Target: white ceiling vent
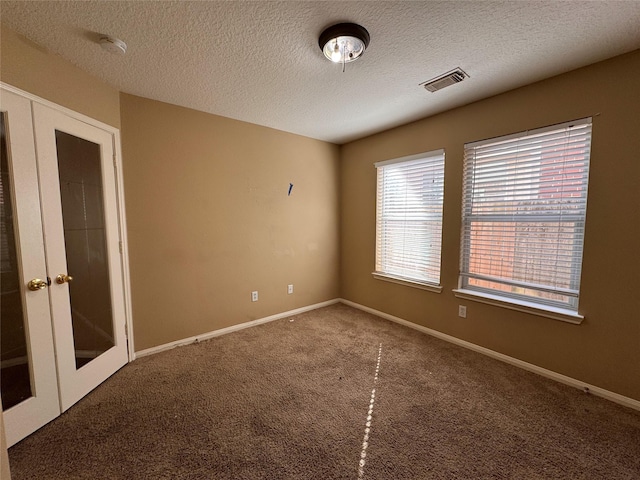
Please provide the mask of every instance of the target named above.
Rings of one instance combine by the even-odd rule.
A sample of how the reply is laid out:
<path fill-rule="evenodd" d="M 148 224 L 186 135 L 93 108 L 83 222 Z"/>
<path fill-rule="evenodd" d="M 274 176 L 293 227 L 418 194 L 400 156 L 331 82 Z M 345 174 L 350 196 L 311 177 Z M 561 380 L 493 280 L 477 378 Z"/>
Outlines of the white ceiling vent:
<path fill-rule="evenodd" d="M 423 87 L 430 92 L 435 92 L 451 85 L 462 82 L 466 78 L 470 77 L 462 69 L 458 68 L 439 76 L 420 84 Z"/>

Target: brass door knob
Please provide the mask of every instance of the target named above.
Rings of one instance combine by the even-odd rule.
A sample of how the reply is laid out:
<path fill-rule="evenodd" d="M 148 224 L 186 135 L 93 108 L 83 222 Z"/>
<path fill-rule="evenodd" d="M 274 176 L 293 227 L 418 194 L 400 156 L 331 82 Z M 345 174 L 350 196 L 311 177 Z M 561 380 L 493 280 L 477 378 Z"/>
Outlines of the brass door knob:
<path fill-rule="evenodd" d="M 30 281 L 29 281 L 27 285 L 28 289 L 32 291 L 36 291 L 44 289 L 48 286 L 47 282 L 43 280 L 38 278 L 35 278 Z"/>
<path fill-rule="evenodd" d="M 56 278 L 56 283 L 62 285 L 62 284 L 71 282 L 73 279 L 73 277 L 69 275 L 63 274 L 58 274 Z"/>

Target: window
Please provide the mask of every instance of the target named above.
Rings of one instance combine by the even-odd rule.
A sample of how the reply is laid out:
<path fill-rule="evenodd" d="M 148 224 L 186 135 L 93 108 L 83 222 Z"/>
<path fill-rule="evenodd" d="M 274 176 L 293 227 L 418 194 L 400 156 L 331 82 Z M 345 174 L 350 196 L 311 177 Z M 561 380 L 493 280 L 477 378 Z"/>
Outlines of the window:
<path fill-rule="evenodd" d="M 565 124 L 465 145 L 460 288 L 464 291 L 472 291 L 512 303 L 577 315 L 586 209 L 591 133 L 591 118 Z"/>
<path fill-rule="evenodd" d="M 443 197 L 444 191 L 444 150 L 432 152 L 376 163 L 377 173 L 376 254 L 376 262 L 374 276 L 393 281 L 406 282 L 413 286 L 421 286 L 439 291 L 440 277 Z"/>

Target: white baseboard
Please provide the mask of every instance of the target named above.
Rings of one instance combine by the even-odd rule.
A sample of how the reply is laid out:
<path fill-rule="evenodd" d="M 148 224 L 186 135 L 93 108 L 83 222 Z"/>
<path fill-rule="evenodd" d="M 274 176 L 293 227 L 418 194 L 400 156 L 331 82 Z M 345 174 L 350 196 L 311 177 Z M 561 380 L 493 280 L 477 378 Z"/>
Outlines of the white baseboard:
<path fill-rule="evenodd" d="M 300 314 L 309 311 L 335 304 L 340 302 L 340 299 L 333 299 L 331 300 L 284 312 L 259 319 L 220 329 L 164 344 L 139 351 L 135 353 L 135 358 L 143 357 L 181 346 L 205 340 L 251 327 L 277 320 L 283 318 Z"/>
<path fill-rule="evenodd" d="M 375 315 L 457 345 L 461 346 L 504 362 L 521 368 L 595 395 L 636 410 L 640 410 L 640 401 L 627 397 L 564 375 L 515 358 L 457 338 L 374 309 L 344 299 L 340 299 L 341 303 Z"/>
<path fill-rule="evenodd" d="M 136 352 L 135 358 L 147 356 L 180 346 L 185 345 L 215 337 L 302 313 L 338 303 L 342 303 L 432 336 L 529 371 L 625 406 L 640 411 L 640 401 L 610 391 L 518 359 L 426 327 L 414 323 L 403 319 L 345 299 L 334 299 L 262 318 L 168 343 Z"/>

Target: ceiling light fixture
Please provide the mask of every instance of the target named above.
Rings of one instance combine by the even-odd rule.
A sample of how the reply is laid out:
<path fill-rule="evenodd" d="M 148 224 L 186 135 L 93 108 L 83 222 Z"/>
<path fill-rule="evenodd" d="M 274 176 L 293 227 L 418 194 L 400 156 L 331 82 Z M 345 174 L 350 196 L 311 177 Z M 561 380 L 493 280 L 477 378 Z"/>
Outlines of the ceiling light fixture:
<path fill-rule="evenodd" d="M 352 23 L 340 23 L 327 28 L 321 34 L 319 38 L 319 45 L 326 58 L 335 63 L 342 63 L 344 72 L 344 64 L 354 61 L 362 55 L 369 44 L 370 40 L 370 36 L 367 30 L 362 26 Z"/>

